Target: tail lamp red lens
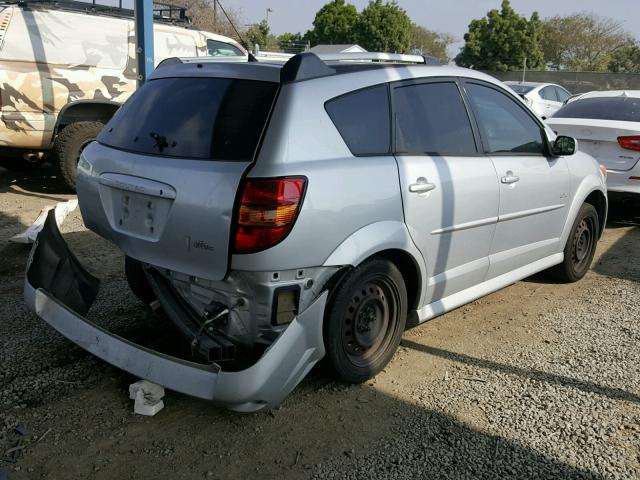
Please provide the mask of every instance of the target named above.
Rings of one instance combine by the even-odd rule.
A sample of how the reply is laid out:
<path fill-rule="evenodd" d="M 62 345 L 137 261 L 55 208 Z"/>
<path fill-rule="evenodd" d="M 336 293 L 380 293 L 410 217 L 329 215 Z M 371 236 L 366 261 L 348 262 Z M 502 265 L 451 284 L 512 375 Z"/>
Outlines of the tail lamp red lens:
<path fill-rule="evenodd" d="M 287 177 L 285 178 L 269 178 L 247 179 L 244 183 L 237 221 L 234 249 L 235 253 L 250 253 L 264 250 L 282 241 L 289 233 L 297 217 L 302 202 L 307 181 L 305 177 Z"/>
<path fill-rule="evenodd" d="M 617 138 L 619 145 L 623 148 L 629 150 L 640 151 L 640 135 L 633 136 L 621 136 Z"/>

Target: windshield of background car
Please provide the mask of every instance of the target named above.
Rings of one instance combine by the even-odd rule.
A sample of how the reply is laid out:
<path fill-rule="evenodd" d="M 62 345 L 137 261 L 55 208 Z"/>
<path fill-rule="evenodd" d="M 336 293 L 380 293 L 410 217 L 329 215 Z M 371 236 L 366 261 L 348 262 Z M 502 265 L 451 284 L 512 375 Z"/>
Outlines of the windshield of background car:
<path fill-rule="evenodd" d="M 604 97 L 588 98 L 576 100 L 565 105 L 552 116 L 556 118 L 573 118 L 594 119 L 622 121 L 640 122 L 640 98 L 628 97 Z"/>
<path fill-rule="evenodd" d="M 260 81 L 218 78 L 182 78 L 162 78 L 149 81 L 122 106 L 98 136 L 98 142 L 112 147 L 138 153 L 197 159 L 226 160 L 252 160 L 266 122 L 279 84 Z"/>

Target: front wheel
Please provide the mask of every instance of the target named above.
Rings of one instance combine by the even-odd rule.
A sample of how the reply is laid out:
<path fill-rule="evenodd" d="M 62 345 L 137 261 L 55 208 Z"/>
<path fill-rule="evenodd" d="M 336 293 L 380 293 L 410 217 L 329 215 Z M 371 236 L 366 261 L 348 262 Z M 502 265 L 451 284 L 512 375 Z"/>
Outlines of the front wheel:
<path fill-rule="evenodd" d="M 589 269 L 594 256 L 599 236 L 599 221 L 597 212 L 593 205 L 584 203 L 580 209 L 571 231 L 564 249 L 564 262 L 549 270 L 555 277 L 564 282 L 575 282 L 583 278 Z"/>
<path fill-rule="evenodd" d="M 347 274 L 334 291 L 325 319 L 325 340 L 328 360 L 339 378 L 349 383 L 361 383 L 373 377 L 387 365 L 396 351 L 405 327 L 407 311 L 407 296 L 405 283 L 401 273 L 393 263 L 380 259 L 372 259 L 365 262 Z"/>

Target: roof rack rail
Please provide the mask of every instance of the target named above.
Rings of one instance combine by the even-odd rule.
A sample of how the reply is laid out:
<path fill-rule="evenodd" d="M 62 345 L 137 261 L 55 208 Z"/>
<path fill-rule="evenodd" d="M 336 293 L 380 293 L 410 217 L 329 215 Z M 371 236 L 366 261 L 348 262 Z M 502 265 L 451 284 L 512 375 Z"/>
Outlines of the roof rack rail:
<path fill-rule="evenodd" d="M 364 61 L 388 63 L 398 63 L 421 64 L 425 64 L 425 58 L 421 55 L 375 52 L 350 52 L 346 53 L 320 53 L 314 54 L 323 61 L 352 61 L 359 62 Z"/>
<path fill-rule="evenodd" d="M 79 0 L 5 0 L 0 3 L 7 5 L 13 4 L 21 7 L 40 6 L 46 6 L 53 9 L 59 10 L 85 12 L 128 18 L 134 16 L 134 9 L 122 7 L 124 0 L 111 1 L 111 3 L 100 3 L 100 0 L 89 0 L 85 1 Z M 191 23 L 191 19 L 186 14 L 186 8 L 182 6 L 161 2 L 153 1 L 153 20 L 172 23 Z M 103 0 L 103 2 L 108 2 L 108 0 Z"/>
<path fill-rule="evenodd" d="M 415 55 L 382 53 L 376 52 L 324 54 L 318 54 L 311 52 L 305 52 L 294 55 L 271 52 L 269 55 L 260 54 L 256 55 L 208 57 L 175 57 L 162 61 L 157 68 L 171 65 L 195 63 L 199 64 L 220 63 L 248 63 L 282 64 L 280 72 L 280 82 L 284 84 L 322 77 L 327 77 L 339 73 L 338 65 L 329 62 L 353 62 L 357 65 L 361 62 L 365 65 L 387 64 L 406 65 L 404 64 L 440 65 L 435 63 L 436 59 Z"/>

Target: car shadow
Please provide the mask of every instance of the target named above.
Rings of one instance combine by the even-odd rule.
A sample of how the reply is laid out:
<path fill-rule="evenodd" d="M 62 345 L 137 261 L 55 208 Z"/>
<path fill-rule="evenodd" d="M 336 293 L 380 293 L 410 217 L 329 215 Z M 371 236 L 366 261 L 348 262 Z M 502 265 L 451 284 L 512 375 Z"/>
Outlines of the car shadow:
<path fill-rule="evenodd" d="M 504 364 L 442 349 L 425 345 L 409 340 L 403 339 L 401 345 L 408 348 L 425 353 L 453 361 L 485 369 L 488 369 L 504 373 L 515 375 L 532 380 L 566 386 L 588 393 L 593 393 L 607 397 L 613 400 L 623 400 L 640 404 L 640 395 L 620 389 L 604 386 L 591 382 L 583 381 L 560 375 L 553 374 L 539 370 L 522 368 Z"/>
<path fill-rule="evenodd" d="M 637 262 L 630 262 L 630 258 L 637 259 L 640 252 L 640 201 L 612 201 L 609 206 L 607 229 L 616 230 L 627 229 L 597 260 L 592 268 L 597 273 L 615 278 L 640 282 L 640 271 L 637 267 Z"/>
<path fill-rule="evenodd" d="M 22 171 L 18 170 L 8 170 L 0 167 L 0 194 L 7 192 L 27 196 L 46 199 L 54 201 L 66 201 L 68 196 L 74 194 L 65 183 L 51 164 L 46 163 L 38 167 Z"/>

